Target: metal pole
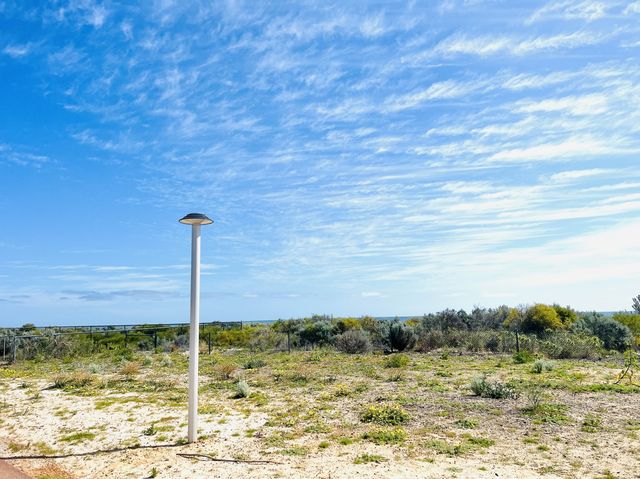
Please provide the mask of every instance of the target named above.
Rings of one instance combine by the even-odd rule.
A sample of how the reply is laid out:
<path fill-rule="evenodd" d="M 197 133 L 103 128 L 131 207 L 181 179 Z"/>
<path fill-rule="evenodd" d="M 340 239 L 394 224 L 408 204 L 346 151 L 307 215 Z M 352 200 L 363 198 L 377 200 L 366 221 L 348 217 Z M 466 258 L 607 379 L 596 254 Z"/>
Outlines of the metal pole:
<path fill-rule="evenodd" d="M 189 362 L 189 383 L 188 406 L 188 443 L 197 442 L 198 412 L 198 375 L 199 331 L 199 307 L 200 285 L 200 252 L 201 238 L 200 234 L 201 224 L 192 224 L 191 281 L 190 312 Z"/>

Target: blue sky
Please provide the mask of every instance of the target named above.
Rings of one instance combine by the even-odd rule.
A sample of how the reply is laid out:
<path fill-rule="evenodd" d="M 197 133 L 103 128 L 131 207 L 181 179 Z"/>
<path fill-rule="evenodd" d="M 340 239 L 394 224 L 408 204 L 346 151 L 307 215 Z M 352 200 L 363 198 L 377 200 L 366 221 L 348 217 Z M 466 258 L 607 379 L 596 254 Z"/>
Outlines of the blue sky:
<path fill-rule="evenodd" d="M 615 310 L 629 308 L 631 296 L 640 293 L 640 0 L 564 1 L 451 0 L 422 2 L 143 2 L 139 5 L 88 0 L 33 2 L 3 0 L 0 6 L 0 320 L 4 324 L 187 321 L 190 229 L 176 222 L 185 212 L 204 211 L 217 221 L 203 230 L 202 320 L 270 319 L 324 313 L 339 315 L 411 315 L 443 309 L 554 301 L 584 309 Z"/>

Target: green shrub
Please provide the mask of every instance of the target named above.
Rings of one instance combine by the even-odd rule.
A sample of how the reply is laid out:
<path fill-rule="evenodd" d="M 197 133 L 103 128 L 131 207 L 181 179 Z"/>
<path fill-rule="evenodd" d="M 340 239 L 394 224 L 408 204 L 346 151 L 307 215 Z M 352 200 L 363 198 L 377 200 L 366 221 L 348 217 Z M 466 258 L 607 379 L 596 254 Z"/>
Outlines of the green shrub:
<path fill-rule="evenodd" d="M 380 445 L 381 444 L 400 444 L 404 442 L 407 436 L 406 431 L 402 428 L 379 428 L 366 432 L 363 436 L 363 438 Z"/>
<path fill-rule="evenodd" d="M 564 327 L 568 327 L 572 325 L 576 321 L 579 319 L 578 315 L 575 310 L 574 310 L 568 306 L 564 307 L 557 304 L 551 305 L 556 312 L 560 321 Z"/>
<path fill-rule="evenodd" d="M 459 427 L 465 429 L 475 429 L 479 423 L 475 420 L 471 419 L 460 419 L 455 422 L 455 424 Z"/>
<path fill-rule="evenodd" d="M 237 399 L 244 398 L 248 397 L 250 394 L 250 390 L 249 386 L 247 382 L 243 380 L 239 380 L 235 385 L 235 393 L 233 397 Z"/>
<path fill-rule="evenodd" d="M 445 346 L 445 336 L 443 332 L 439 329 L 431 330 L 427 330 L 421 329 L 417 341 L 416 348 L 418 351 L 425 352 L 441 348 Z"/>
<path fill-rule="evenodd" d="M 507 383 L 502 383 L 498 381 L 490 381 L 485 377 L 480 378 L 475 378 L 471 383 L 470 388 L 474 395 L 485 398 L 500 399 L 515 399 L 519 396 L 515 388 L 511 385 Z"/>
<path fill-rule="evenodd" d="M 613 315 L 613 319 L 626 326 L 630 329 L 632 333 L 636 338 L 636 345 L 640 345 L 640 314 L 620 312 Z"/>
<path fill-rule="evenodd" d="M 401 354 L 395 354 L 386 358 L 384 362 L 384 368 L 402 368 L 407 367 L 410 361 L 408 356 Z"/>
<path fill-rule="evenodd" d="M 535 358 L 534 357 L 530 352 L 526 351 L 521 351 L 519 352 L 518 352 L 513 355 L 513 359 L 516 364 L 521 364 L 533 362 Z"/>
<path fill-rule="evenodd" d="M 602 424 L 602 418 L 589 414 L 583 419 L 581 429 L 583 432 L 594 433 L 598 432 L 601 428 Z"/>
<path fill-rule="evenodd" d="M 498 352 L 500 348 L 501 344 L 501 339 L 500 335 L 496 332 L 488 332 L 488 338 L 486 339 L 485 348 L 489 351 L 494 352 Z"/>
<path fill-rule="evenodd" d="M 521 326 L 523 332 L 528 333 L 541 334 L 548 330 L 554 330 L 562 328 L 563 324 L 560 319 L 554 307 L 543 304 L 537 304 L 530 307 L 525 311 Z"/>
<path fill-rule="evenodd" d="M 77 389 L 91 385 L 96 379 L 90 374 L 83 371 L 76 371 L 76 372 L 57 375 L 54 379 L 53 385 L 50 387 L 53 389 Z"/>
<path fill-rule="evenodd" d="M 367 332 L 359 329 L 350 329 L 335 337 L 335 346 L 338 351 L 349 354 L 362 354 L 370 352 L 372 348 L 372 345 Z"/>
<path fill-rule="evenodd" d="M 365 453 L 359 456 L 354 460 L 354 464 L 380 463 L 388 461 L 388 459 L 382 456 L 374 454 Z"/>
<path fill-rule="evenodd" d="M 560 331 L 547 336 L 545 340 L 539 342 L 539 348 L 546 356 L 557 359 L 591 359 L 597 357 L 602 349 L 602 342 L 596 337 L 584 332 L 574 332 Z"/>
<path fill-rule="evenodd" d="M 572 329 L 577 332 L 584 332 L 589 333 L 599 338 L 606 349 L 611 350 L 626 351 L 633 343 L 633 337 L 629 328 L 625 325 L 613 319 L 605 317 L 598 313 L 585 314 L 573 325 Z"/>
<path fill-rule="evenodd" d="M 392 404 L 390 405 L 372 405 L 366 408 L 362 413 L 360 417 L 362 422 L 379 424 L 380 425 L 391 425 L 391 426 L 403 424 L 409 420 L 410 416 L 404 409 L 397 405 Z"/>
<path fill-rule="evenodd" d="M 533 365 L 533 367 L 532 371 L 537 374 L 540 374 L 545 371 L 551 371 L 554 367 L 554 363 L 550 361 L 541 360 L 537 360 Z"/>
<path fill-rule="evenodd" d="M 525 414 L 533 418 L 536 424 L 564 424 L 570 421 L 570 418 L 565 414 L 568 409 L 567 405 L 550 403 L 540 403 L 534 407 L 529 407 L 524 409 Z"/>
<path fill-rule="evenodd" d="M 244 365 L 244 369 L 258 369 L 263 367 L 267 364 L 264 360 L 257 358 L 250 358 Z"/>
<path fill-rule="evenodd" d="M 333 335 L 333 325 L 328 321 L 324 320 L 308 322 L 298 333 L 303 343 L 312 346 L 329 344 Z"/>
<path fill-rule="evenodd" d="M 395 322 L 390 324 L 388 332 L 388 344 L 392 350 L 401 351 L 413 348 L 416 342 L 416 336 L 412 327 L 400 322 Z"/>

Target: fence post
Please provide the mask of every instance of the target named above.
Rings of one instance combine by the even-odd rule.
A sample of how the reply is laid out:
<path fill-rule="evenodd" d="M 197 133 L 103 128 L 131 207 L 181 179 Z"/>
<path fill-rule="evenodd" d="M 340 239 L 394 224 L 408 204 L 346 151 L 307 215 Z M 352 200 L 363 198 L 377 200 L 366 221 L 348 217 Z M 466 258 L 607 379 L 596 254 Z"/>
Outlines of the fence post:
<path fill-rule="evenodd" d="M 154 353 L 157 348 L 158 345 L 157 330 L 154 330 Z"/>
<path fill-rule="evenodd" d="M 16 336 L 14 334 L 13 339 L 13 348 L 12 359 L 12 363 L 16 363 L 17 351 L 18 340 Z"/>
<path fill-rule="evenodd" d="M 5 359 L 6 355 L 6 336 L 3 336 L 3 360 Z"/>
<path fill-rule="evenodd" d="M 128 343 L 128 330 L 125 329 L 124 332 L 125 336 L 124 343 L 125 348 L 127 347 Z"/>
<path fill-rule="evenodd" d="M 211 352 L 211 333 L 210 330 L 207 334 L 208 349 L 208 353 L 210 356 Z"/>

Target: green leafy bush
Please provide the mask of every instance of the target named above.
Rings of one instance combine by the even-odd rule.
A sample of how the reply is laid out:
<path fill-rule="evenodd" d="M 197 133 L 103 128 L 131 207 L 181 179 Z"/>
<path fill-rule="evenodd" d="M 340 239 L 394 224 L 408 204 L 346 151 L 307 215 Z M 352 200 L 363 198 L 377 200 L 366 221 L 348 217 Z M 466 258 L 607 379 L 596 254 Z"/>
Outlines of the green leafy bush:
<path fill-rule="evenodd" d="M 574 310 L 568 306 L 564 307 L 557 304 L 551 305 L 556 312 L 560 321 L 564 327 L 568 327 L 572 325 L 576 321 L 580 318 L 579 317 L 575 310 Z"/>
<path fill-rule="evenodd" d="M 235 393 L 233 397 L 236 399 L 244 398 L 249 397 L 250 393 L 250 389 L 248 383 L 243 380 L 239 380 L 235 385 Z"/>
<path fill-rule="evenodd" d="M 413 348 L 417 338 L 412 327 L 406 324 L 399 322 L 394 322 L 389 325 L 388 336 L 388 344 L 392 350 L 401 351 Z"/>
<path fill-rule="evenodd" d="M 379 463 L 386 462 L 389 460 L 381 455 L 371 454 L 366 453 L 359 456 L 354 460 L 354 464 L 358 464 Z"/>
<path fill-rule="evenodd" d="M 500 399 L 515 399 L 519 396 L 515 388 L 510 384 L 497 381 L 491 381 L 484 377 L 476 378 L 471 383 L 470 388 L 474 395 L 485 398 Z"/>
<path fill-rule="evenodd" d="M 587 332 L 577 332 L 559 331 L 548 336 L 542 341 L 538 343 L 539 350 L 547 356 L 556 359 L 589 359 L 597 357 L 600 353 L 602 349 L 602 342 L 596 337 Z"/>
<path fill-rule="evenodd" d="M 533 365 L 533 367 L 532 371 L 537 374 L 540 374 L 545 371 L 551 371 L 554 367 L 554 363 L 550 361 L 541 360 L 537 360 Z"/>
<path fill-rule="evenodd" d="M 384 362 L 384 368 L 402 368 L 407 367 L 410 361 L 408 356 L 401 354 L 395 354 L 386 358 Z"/>
<path fill-rule="evenodd" d="M 640 345 L 640 313 L 631 313 L 621 312 L 613 315 L 613 319 L 626 326 L 630 329 L 632 333 L 636 338 L 636 344 Z"/>
<path fill-rule="evenodd" d="M 425 352 L 441 348 L 446 345 L 444 333 L 440 329 L 433 330 L 429 330 L 421 329 L 417 341 L 416 348 L 418 351 Z"/>
<path fill-rule="evenodd" d="M 364 433 L 363 438 L 371 441 L 377 444 L 400 444 L 404 442 L 407 436 L 406 431 L 402 428 L 399 427 L 395 428 L 380 428 Z"/>
<path fill-rule="evenodd" d="M 264 367 L 267 363 L 263 360 L 259 358 L 250 358 L 244 365 L 244 369 L 258 369 Z"/>
<path fill-rule="evenodd" d="M 573 326 L 572 329 L 577 332 L 587 332 L 599 338 L 606 349 L 611 350 L 626 351 L 633 343 L 633 337 L 629 328 L 625 325 L 613 319 L 605 317 L 598 313 L 591 313 L 583 315 Z"/>
<path fill-rule="evenodd" d="M 410 416 L 404 409 L 399 406 L 394 404 L 388 405 L 372 405 L 365 408 L 360 417 L 361 421 L 367 423 L 373 423 L 381 425 L 391 425 L 391 426 L 403 424 L 409 420 Z"/>
<path fill-rule="evenodd" d="M 554 330 L 562 328 L 563 324 L 555 308 L 544 304 L 537 304 L 530 307 L 525 311 L 521 326 L 523 332 L 528 333 L 541 334 L 548 330 Z"/>
<path fill-rule="evenodd" d="M 367 332 L 359 329 L 350 329 L 335 337 L 335 346 L 338 351 L 349 354 L 362 354 L 370 352 L 372 348 L 372 345 Z"/>
<path fill-rule="evenodd" d="M 51 389 L 76 389 L 85 387 L 91 385 L 95 380 L 94 376 L 84 371 L 77 371 L 58 375 L 54 378 L 53 386 L 52 384 Z"/>
<path fill-rule="evenodd" d="M 534 357 L 530 352 L 526 351 L 521 351 L 519 352 L 518 352 L 513 355 L 513 359 L 516 364 L 521 364 L 533 362 L 535 358 Z"/>

